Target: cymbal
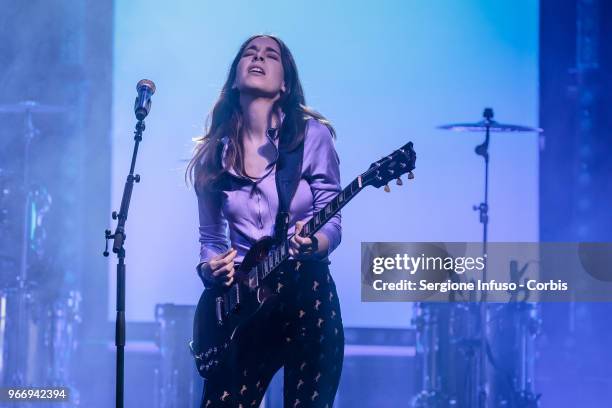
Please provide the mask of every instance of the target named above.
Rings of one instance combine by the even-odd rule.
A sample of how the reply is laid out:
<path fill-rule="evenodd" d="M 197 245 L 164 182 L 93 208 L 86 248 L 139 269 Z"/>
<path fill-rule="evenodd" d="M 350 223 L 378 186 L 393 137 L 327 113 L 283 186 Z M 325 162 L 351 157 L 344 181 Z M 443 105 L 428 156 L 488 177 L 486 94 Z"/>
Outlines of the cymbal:
<path fill-rule="evenodd" d="M 8 104 L 0 105 L 0 113 L 24 113 L 28 112 L 39 113 L 58 113 L 66 111 L 66 108 L 61 106 L 49 105 L 41 104 L 34 101 L 29 100 L 27 101 L 23 101 L 13 104 Z"/>
<path fill-rule="evenodd" d="M 482 121 L 471 123 L 457 123 L 438 126 L 438 129 L 449 130 L 460 132 L 483 132 L 488 128 L 490 132 L 542 132 L 544 129 L 532 127 L 510 124 L 503 124 L 493 120 L 482 120 Z"/>

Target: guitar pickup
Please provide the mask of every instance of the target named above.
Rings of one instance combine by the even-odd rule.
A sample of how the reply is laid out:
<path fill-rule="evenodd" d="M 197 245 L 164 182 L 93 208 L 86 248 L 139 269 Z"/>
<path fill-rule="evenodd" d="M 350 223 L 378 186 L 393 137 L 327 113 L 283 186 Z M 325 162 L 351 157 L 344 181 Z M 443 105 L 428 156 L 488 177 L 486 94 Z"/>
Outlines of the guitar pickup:
<path fill-rule="evenodd" d="M 224 300 L 222 296 L 220 296 L 215 299 L 215 310 L 217 321 L 218 326 L 222 326 L 224 322 L 225 313 L 224 312 Z"/>
<path fill-rule="evenodd" d="M 227 294 L 229 302 L 227 313 L 236 312 L 240 309 L 241 295 L 240 290 L 240 286 L 241 285 L 237 284 L 232 286 Z"/>

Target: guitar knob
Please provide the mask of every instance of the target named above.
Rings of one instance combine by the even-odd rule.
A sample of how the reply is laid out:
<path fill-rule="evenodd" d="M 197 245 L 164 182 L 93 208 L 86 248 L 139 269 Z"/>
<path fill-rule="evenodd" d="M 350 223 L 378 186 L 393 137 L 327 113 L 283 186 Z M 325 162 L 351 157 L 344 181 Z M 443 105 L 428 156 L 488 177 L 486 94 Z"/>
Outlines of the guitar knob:
<path fill-rule="evenodd" d="M 396 179 L 396 183 L 398 186 L 402 186 L 403 184 L 402 180 L 400 179 L 402 178 L 398 178 Z"/>
<path fill-rule="evenodd" d="M 412 172 L 411 170 L 408 174 L 408 179 L 414 179 L 415 177 L 413 173 Z"/>
<path fill-rule="evenodd" d="M 384 191 L 386 192 L 390 192 L 391 191 L 389 186 L 387 183 L 384 187 Z"/>

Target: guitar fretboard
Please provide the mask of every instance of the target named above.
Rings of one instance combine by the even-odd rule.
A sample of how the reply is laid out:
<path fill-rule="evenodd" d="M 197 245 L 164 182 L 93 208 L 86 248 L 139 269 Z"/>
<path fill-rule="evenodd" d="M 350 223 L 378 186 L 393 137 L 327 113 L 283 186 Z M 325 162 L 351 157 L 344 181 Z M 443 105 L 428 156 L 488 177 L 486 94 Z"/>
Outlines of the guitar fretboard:
<path fill-rule="evenodd" d="M 361 176 L 356 178 L 338 194 L 323 208 L 315 213 L 311 219 L 303 226 L 300 236 L 309 237 L 314 234 L 354 197 L 362 190 Z M 283 244 L 271 250 L 266 258 L 250 271 L 249 276 L 249 285 L 252 287 L 258 287 L 259 283 L 271 273 L 284 261 L 289 257 L 288 251 L 289 245 L 289 240 L 285 240 Z"/>

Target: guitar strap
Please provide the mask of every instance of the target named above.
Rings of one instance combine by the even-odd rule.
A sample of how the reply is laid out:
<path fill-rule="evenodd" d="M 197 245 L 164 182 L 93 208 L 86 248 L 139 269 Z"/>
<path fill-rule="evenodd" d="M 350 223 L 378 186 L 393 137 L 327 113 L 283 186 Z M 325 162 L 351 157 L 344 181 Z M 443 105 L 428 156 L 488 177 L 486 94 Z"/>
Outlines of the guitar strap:
<path fill-rule="evenodd" d="M 290 205 L 300 180 L 303 157 L 304 143 L 291 150 L 287 150 L 287 143 L 283 143 L 282 134 L 279 143 L 279 156 L 276 165 L 276 184 L 279 202 L 274 231 L 274 239 L 278 244 L 286 240 L 289 221 L 290 219 Z"/>

